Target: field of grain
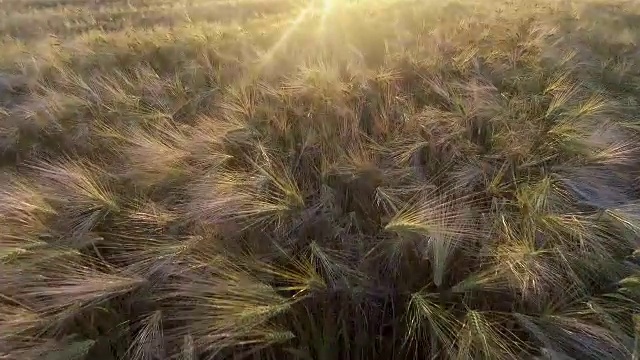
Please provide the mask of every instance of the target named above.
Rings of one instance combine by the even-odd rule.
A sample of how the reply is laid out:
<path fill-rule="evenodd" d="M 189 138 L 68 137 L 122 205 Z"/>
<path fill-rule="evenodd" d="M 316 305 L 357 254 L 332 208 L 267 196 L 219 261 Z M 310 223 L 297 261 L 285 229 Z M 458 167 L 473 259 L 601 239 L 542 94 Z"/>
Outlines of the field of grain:
<path fill-rule="evenodd" d="M 0 359 L 92 360 L 237 359 L 300 360 L 367 359 L 486 359 L 615 360 L 640 358 L 640 3 L 622 0 L 444 0 L 0 0 Z"/>

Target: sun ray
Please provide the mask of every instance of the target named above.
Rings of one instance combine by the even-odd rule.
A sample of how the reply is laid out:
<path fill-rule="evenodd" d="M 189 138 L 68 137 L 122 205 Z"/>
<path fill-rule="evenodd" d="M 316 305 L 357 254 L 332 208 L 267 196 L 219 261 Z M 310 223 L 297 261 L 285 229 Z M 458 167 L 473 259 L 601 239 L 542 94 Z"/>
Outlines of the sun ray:
<path fill-rule="evenodd" d="M 256 66 L 257 73 L 260 73 L 266 66 L 270 64 L 274 57 L 280 50 L 284 48 L 291 37 L 309 15 L 314 8 L 310 5 L 302 9 L 299 14 L 290 24 L 284 31 L 280 37 L 266 52 L 261 55 Z"/>

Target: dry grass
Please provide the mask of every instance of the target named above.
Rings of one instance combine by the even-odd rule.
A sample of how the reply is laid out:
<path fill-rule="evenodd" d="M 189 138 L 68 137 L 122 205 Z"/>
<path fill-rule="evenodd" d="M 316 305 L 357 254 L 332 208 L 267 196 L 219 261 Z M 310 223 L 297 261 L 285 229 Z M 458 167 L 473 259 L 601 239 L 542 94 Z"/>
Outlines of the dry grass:
<path fill-rule="evenodd" d="M 0 359 L 589 359 L 640 359 L 640 188 L 640 147 L 637 109 L 640 98 L 640 6 L 630 1 L 462 1 L 430 2 L 406 0 L 318 1 L 292 0 L 184 1 L 146 0 L 6 0 L 0 3 L 0 296 Z"/>

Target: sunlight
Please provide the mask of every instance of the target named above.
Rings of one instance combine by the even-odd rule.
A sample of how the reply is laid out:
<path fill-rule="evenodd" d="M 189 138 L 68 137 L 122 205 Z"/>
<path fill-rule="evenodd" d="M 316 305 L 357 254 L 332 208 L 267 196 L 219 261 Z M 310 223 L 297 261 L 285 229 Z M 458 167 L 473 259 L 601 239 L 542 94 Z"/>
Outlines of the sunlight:
<path fill-rule="evenodd" d="M 300 26 L 312 9 L 313 8 L 310 6 L 305 7 L 284 32 L 278 41 L 267 51 L 263 54 L 259 61 L 257 66 L 258 70 L 260 70 L 269 63 L 269 62 L 273 57 L 287 42 L 296 29 Z"/>
<path fill-rule="evenodd" d="M 320 17 L 317 32 L 318 35 L 324 34 L 327 28 L 327 20 L 329 16 L 335 9 L 338 0 L 323 0 L 321 4 L 310 2 L 312 3 L 302 9 L 300 13 L 292 22 L 275 44 L 261 56 L 257 66 L 258 70 L 264 68 L 273 58 L 276 53 L 285 46 L 287 42 L 295 31 L 298 29 L 303 22 L 305 20 L 314 13 L 320 13 Z"/>
<path fill-rule="evenodd" d="M 335 0 L 324 0 L 323 12 L 325 12 L 325 13 L 330 11 L 334 4 Z"/>
<path fill-rule="evenodd" d="M 324 0 L 323 8 L 322 9 L 322 13 L 318 30 L 319 34 L 323 34 L 325 32 L 326 28 L 326 21 L 329 14 L 332 10 L 334 5 L 335 0 Z"/>

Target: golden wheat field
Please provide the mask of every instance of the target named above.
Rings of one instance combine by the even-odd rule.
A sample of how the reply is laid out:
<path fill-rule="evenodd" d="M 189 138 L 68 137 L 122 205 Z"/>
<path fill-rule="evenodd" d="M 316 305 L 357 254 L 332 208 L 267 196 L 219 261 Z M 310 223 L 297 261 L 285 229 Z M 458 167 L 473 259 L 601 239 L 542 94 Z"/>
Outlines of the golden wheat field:
<path fill-rule="evenodd" d="M 220 359 L 311 360 L 492 360 L 640 360 L 640 2 L 619 0 L 422 0 L 0 0 L 0 360 L 216 360 Z"/>

